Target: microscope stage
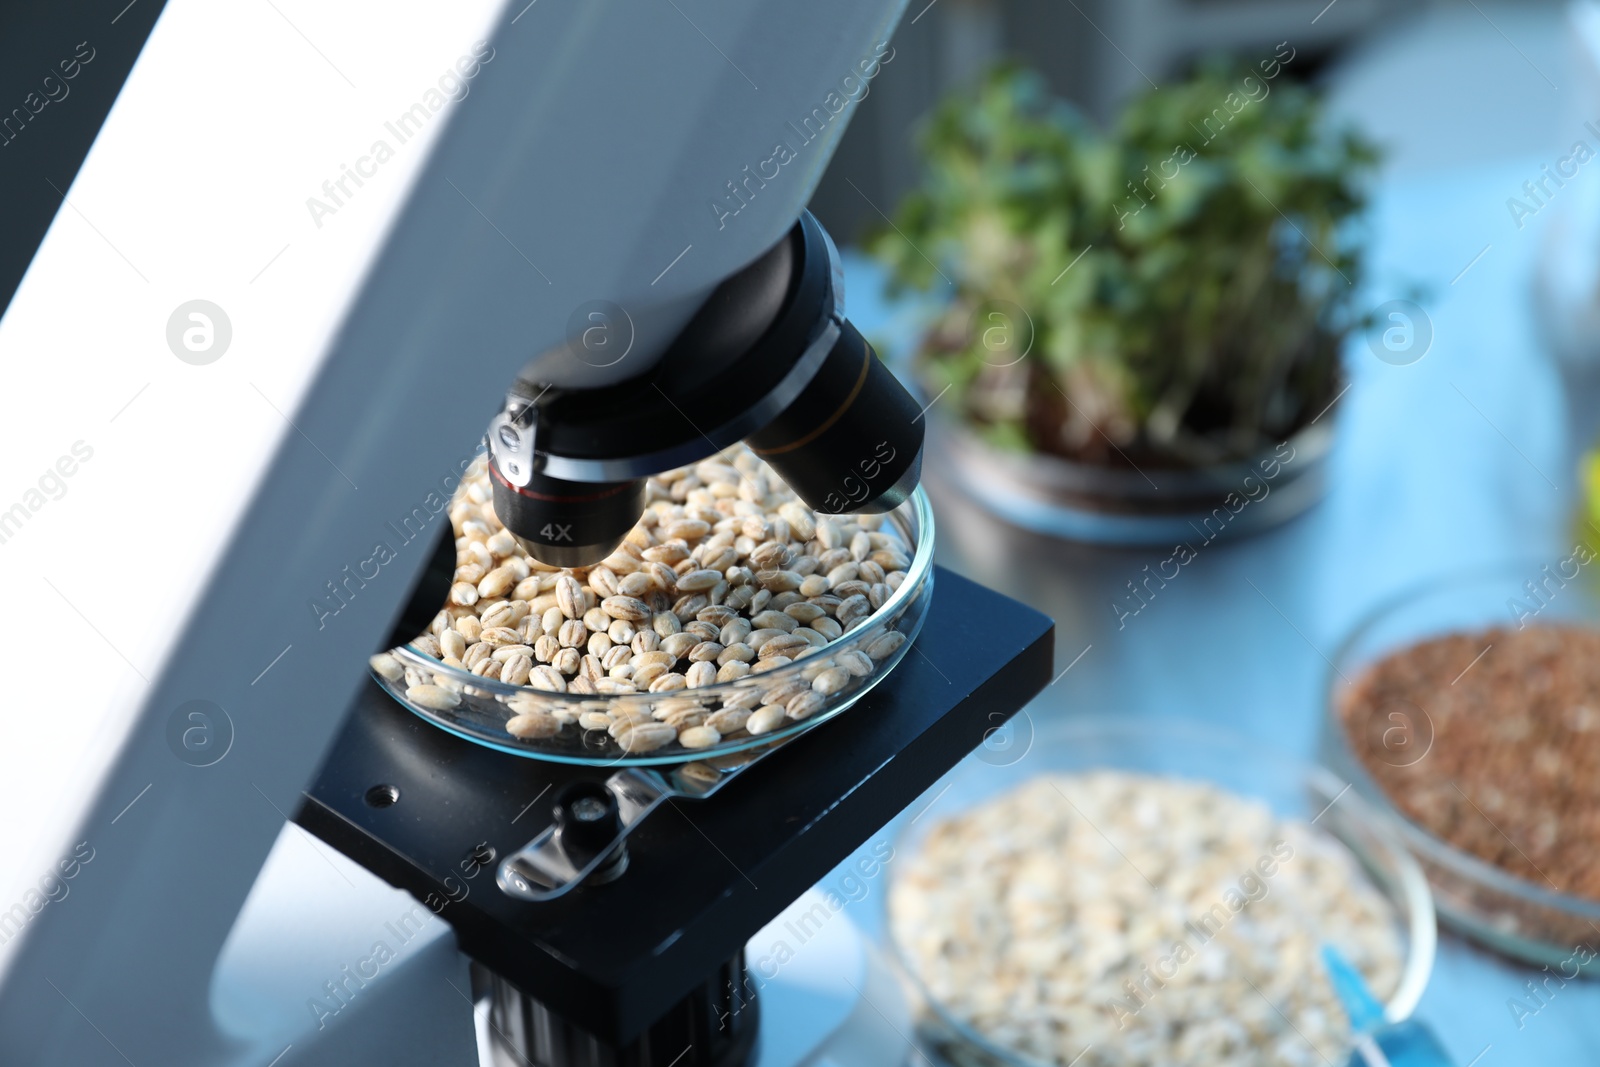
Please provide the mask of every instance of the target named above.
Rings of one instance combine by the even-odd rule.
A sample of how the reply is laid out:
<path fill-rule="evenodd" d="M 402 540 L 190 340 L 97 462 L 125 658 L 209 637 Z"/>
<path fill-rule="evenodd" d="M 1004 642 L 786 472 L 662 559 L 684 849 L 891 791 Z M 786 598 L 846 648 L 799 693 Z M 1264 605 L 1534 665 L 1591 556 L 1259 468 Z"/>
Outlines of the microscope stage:
<path fill-rule="evenodd" d="M 885 681 L 838 718 L 788 742 L 702 800 L 674 799 L 647 817 L 627 838 L 628 869 L 608 885 L 583 885 L 555 900 L 533 904 L 504 894 L 495 883 L 496 865 L 550 824 L 552 798 L 569 781 L 604 779 L 608 769 L 562 765 L 508 755 L 450 735 L 400 707 L 373 683 L 364 687 L 295 820 L 385 880 L 419 897 L 454 927 L 461 950 L 603 1041 L 625 1044 L 737 954 L 751 936 L 915 799 L 1050 682 L 1054 625 L 1048 617 L 940 568 L 925 623 L 912 651 Z"/>

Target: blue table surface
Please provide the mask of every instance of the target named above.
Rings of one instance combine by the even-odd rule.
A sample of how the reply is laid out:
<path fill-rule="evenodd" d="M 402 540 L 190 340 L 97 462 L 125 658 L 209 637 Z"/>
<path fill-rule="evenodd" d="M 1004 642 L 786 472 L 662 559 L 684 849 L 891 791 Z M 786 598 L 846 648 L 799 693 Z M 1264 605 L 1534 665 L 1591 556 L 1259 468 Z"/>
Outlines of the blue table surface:
<path fill-rule="evenodd" d="M 925 473 L 938 518 L 939 562 L 1045 611 L 1057 620 L 1057 670 L 1088 649 L 1076 666 L 1026 709 L 1036 721 L 1083 713 L 1184 717 L 1228 727 L 1295 755 L 1313 757 L 1329 657 L 1356 620 L 1382 599 L 1422 579 L 1513 557 L 1556 561 L 1571 552 L 1578 447 L 1561 374 L 1536 337 L 1530 292 L 1543 219 L 1517 232 L 1503 207 L 1504 199 L 1549 159 L 1534 157 L 1475 163 L 1440 173 L 1392 175 L 1376 190 L 1369 278 L 1362 295 L 1374 306 L 1419 284 L 1436 335 L 1425 359 L 1405 367 L 1380 362 L 1357 337 L 1346 350 L 1350 388 L 1337 410 L 1338 435 L 1327 498 L 1303 517 L 1262 536 L 1209 546 L 1142 612 L 1120 629 L 1111 604 L 1127 581 L 1167 551 L 1079 547 L 1016 530 L 983 513 L 931 470 Z M 1418 1016 L 1434 1028 L 1460 1067 L 1600 1063 L 1600 982 L 1572 983 L 1520 1025 L 1507 1003 L 1534 973 L 1446 933 Z M 881 273 L 871 261 L 847 254 L 849 315 L 868 337 L 900 349 L 914 336 L 917 307 L 883 299 Z M 862 902 L 849 915 L 872 933 L 882 930 L 879 904 Z M 1453 282 L 1487 243 L 1491 250 Z"/>

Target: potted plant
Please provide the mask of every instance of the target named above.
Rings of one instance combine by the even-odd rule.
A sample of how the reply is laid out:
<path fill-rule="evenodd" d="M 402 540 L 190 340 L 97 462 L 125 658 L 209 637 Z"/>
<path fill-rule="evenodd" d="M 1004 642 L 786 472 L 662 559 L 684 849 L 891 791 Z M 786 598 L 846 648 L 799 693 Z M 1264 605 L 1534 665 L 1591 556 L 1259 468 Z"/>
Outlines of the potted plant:
<path fill-rule="evenodd" d="M 868 247 L 888 267 L 891 290 L 935 289 L 948 298 L 917 346 L 914 376 L 936 402 L 929 414 L 953 471 L 990 505 L 1023 525 L 1079 539 L 1153 543 L 1202 527 L 1240 529 L 1280 521 L 1317 499 L 1341 380 L 1339 351 L 1348 332 L 1363 322 L 1352 306 L 1360 280 L 1361 183 L 1377 151 L 1354 133 L 1327 130 L 1316 94 L 1279 76 L 1294 53 L 1284 50 L 1250 68 L 1211 61 L 1184 83 L 1147 92 L 1127 105 L 1111 132 L 1100 132 L 1026 70 L 1007 66 L 936 108 L 921 135 L 925 177 Z"/>

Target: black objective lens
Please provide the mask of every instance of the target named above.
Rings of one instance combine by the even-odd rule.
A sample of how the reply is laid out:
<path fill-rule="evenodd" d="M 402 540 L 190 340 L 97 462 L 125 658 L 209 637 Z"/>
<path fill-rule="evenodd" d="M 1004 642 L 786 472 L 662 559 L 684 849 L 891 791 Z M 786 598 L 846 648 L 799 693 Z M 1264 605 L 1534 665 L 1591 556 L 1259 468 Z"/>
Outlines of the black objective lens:
<path fill-rule="evenodd" d="M 558 567 L 584 567 L 596 564 L 615 551 L 638 520 L 645 507 L 646 485 L 645 480 L 601 483 L 579 483 L 534 474 L 527 487 L 518 487 L 509 482 L 491 459 L 489 466 L 496 514 L 529 554 L 539 561 Z"/>
<path fill-rule="evenodd" d="M 749 444 L 814 510 L 830 514 L 889 511 L 903 502 L 917 485 L 925 427 L 915 401 L 850 323 L 845 322 L 839 339 L 811 383 L 774 421 L 747 439 Z"/>
<path fill-rule="evenodd" d="M 764 255 L 722 282 L 651 368 L 615 383 L 582 389 L 553 389 L 534 380 L 519 380 L 489 436 L 494 503 L 499 518 L 534 558 L 557 567 L 595 565 L 616 549 L 643 512 L 646 475 L 697 460 L 742 438 L 812 509 L 829 514 L 886 512 L 906 501 L 919 480 L 924 437 L 921 410 L 850 323 L 838 321 L 837 256 L 819 224 L 806 212 L 793 229 Z M 604 482 L 569 481 L 538 472 L 523 484 L 526 470 L 542 466 L 572 477 L 632 475 L 638 480 Z M 815 345 L 837 322 L 838 336 L 818 364 Z"/>

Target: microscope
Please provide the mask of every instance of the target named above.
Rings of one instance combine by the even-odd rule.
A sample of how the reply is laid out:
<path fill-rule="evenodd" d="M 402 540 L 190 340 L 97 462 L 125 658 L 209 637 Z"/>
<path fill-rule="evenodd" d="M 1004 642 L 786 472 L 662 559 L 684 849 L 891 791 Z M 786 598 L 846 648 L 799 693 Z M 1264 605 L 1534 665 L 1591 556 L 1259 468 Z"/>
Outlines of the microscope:
<path fill-rule="evenodd" d="M 1051 620 L 943 570 L 912 654 L 843 715 L 778 745 L 698 797 L 689 789 L 627 826 L 626 864 L 541 901 L 505 890 L 505 859 L 621 800 L 616 773 L 511 755 L 447 733 L 396 704 L 365 674 L 367 660 L 443 602 L 429 563 L 454 551 L 446 519 L 354 585 L 346 579 L 387 519 L 406 513 L 483 441 L 498 515 L 534 559 L 556 567 L 589 567 L 613 551 L 641 515 L 646 477 L 745 442 L 819 513 L 882 513 L 905 503 L 921 478 L 923 411 L 846 318 L 843 274 L 833 241 L 805 208 L 865 85 L 881 71 L 904 0 L 791 5 L 768 0 L 602 0 L 570 5 L 516 1 L 494 15 L 485 63 L 418 170 L 291 419 L 294 430 L 251 478 L 251 498 L 194 600 L 172 654 L 147 688 L 71 839 L 94 845 L 68 899 L 30 920 L 0 977 L 0 1063 L 51 1065 L 434 1063 L 551 1067 L 755 1067 L 891 1064 L 908 1053 L 892 990 L 864 973 L 842 1011 L 764 974 L 775 921 L 1043 688 L 1051 676 Z M 266 994 L 297 949 L 385 916 L 398 889 L 418 904 L 383 927 L 386 948 L 433 929 L 425 947 L 394 962 L 374 950 L 349 960 L 304 996 Z M 279 665 L 259 673 L 259 650 L 287 647 Z M 326 589 L 344 590 L 337 613 L 315 610 Z"/>
<path fill-rule="evenodd" d="M 585 308 L 581 331 L 523 371 L 485 437 L 496 513 L 534 559 L 557 566 L 580 567 L 597 563 L 616 549 L 643 511 L 646 476 L 689 464 L 744 439 L 815 510 L 826 513 L 882 513 L 906 502 L 920 475 L 924 425 L 918 405 L 843 315 L 843 280 L 837 252 L 826 231 L 808 211 L 792 229 L 755 261 L 719 283 L 685 327 L 655 359 L 613 351 L 627 333 L 625 309 Z M 555 385 L 566 378 L 563 361 L 608 374 L 578 389 Z"/>

